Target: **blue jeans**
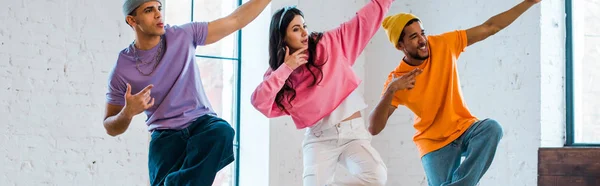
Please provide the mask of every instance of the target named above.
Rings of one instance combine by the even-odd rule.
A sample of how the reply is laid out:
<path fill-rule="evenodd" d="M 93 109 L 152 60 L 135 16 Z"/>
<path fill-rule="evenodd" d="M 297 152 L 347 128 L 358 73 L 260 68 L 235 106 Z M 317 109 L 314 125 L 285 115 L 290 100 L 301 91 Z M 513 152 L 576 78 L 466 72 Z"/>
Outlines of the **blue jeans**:
<path fill-rule="evenodd" d="M 472 186 L 476 185 L 492 163 L 499 142 L 503 135 L 503 130 L 499 123 L 492 119 L 484 119 L 476 122 L 464 133 L 457 139 L 448 145 L 442 148 L 427 154 L 421 158 L 422 163 L 430 186 Z M 461 164 L 461 156 L 466 157 Z"/>
<path fill-rule="evenodd" d="M 234 130 L 226 121 L 214 116 L 205 115 L 198 118 L 186 128 L 181 130 L 156 130 L 151 135 L 152 138 L 149 147 L 149 159 L 148 163 L 150 182 L 152 186 L 164 185 L 169 186 L 211 186 L 218 171 L 229 164 L 234 161 L 233 144 Z"/>

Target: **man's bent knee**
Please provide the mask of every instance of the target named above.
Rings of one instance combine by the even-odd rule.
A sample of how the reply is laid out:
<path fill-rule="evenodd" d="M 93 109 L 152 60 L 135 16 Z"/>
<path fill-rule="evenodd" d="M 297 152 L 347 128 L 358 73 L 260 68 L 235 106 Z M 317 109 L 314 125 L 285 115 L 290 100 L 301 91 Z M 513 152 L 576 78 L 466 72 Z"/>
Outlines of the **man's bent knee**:
<path fill-rule="evenodd" d="M 222 137 L 229 140 L 229 139 L 233 140 L 235 133 L 235 131 L 228 123 L 224 122 L 219 122 L 215 123 L 212 130 L 214 131 L 210 132 L 214 135 Z"/>
<path fill-rule="evenodd" d="M 486 129 L 486 133 L 491 136 L 496 136 L 499 141 L 503 136 L 503 129 L 502 127 L 496 120 L 492 119 L 486 119 L 484 123 L 483 123 Z"/>

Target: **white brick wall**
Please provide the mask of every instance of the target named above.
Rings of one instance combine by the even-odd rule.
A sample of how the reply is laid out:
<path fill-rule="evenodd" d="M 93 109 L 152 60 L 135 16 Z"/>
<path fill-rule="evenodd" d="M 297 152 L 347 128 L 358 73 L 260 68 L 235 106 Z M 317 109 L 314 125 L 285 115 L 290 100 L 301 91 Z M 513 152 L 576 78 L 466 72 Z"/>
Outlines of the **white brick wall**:
<path fill-rule="evenodd" d="M 540 119 L 543 127 L 541 127 L 541 146 L 546 147 L 563 147 L 565 140 L 565 132 L 566 128 L 565 111 L 566 107 L 565 102 L 565 43 L 566 31 L 564 0 L 557 1 L 545 1 L 541 5 L 541 28 L 544 34 L 541 35 L 541 42 L 540 46 L 541 54 L 540 59 L 541 75 L 540 80 L 541 90 L 541 115 Z"/>
<path fill-rule="evenodd" d="M 564 95 L 562 79 L 564 72 L 564 46 L 563 42 L 541 42 L 545 39 L 564 36 L 564 1 L 544 1 L 544 6 L 537 5 L 527 12 L 508 28 L 484 41 L 469 47 L 461 57 L 458 66 L 465 100 L 473 113 L 482 118 L 490 117 L 496 119 L 503 125 L 505 134 L 498 151 L 495 162 L 482 181 L 481 185 L 536 185 L 537 169 L 537 149 L 543 141 L 548 146 L 562 144 L 564 116 Z M 462 0 L 449 2 L 408 0 L 410 1 L 395 1 L 389 14 L 393 14 L 403 11 L 415 13 L 424 21 L 424 26 L 428 34 L 436 34 L 457 29 L 466 29 L 484 22 L 490 17 L 508 9 L 520 2 L 516 0 L 504 1 L 472 1 Z M 390 121 L 384 132 L 374 138 L 373 144 L 381 153 L 388 167 L 388 185 L 400 186 L 428 185 L 412 138 L 414 131 L 412 125 L 413 115 L 408 109 L 401 107 L 391 116 Z M 301 185 L 302 158 L 300 145 L 304 131 L 296 131 L 290 118 L 271 119 L 271 185 L 286 183 L 293 185 Z M 380 30 L 368 46 L 365 56 L 360 64 L 378 64 L 356 66 L 357 70 L 364 80 L 365 99 L 370 106 L 363 115 L 367 115 L 378 101 L 382 86 L 389 71 L 397 65 L 403 54 L 393 49 L 386 39 L 384 31 Z M 307 15 L 307 21 L 312 29 L 336 26 L 343 16 L 351 16 L 356 9 L 367 1 L 344 3 L 333 1 L 322 2 L 316 7 L 307 7 L 315 1 L 279 1 L 274 3 L 273 12 L 285 4 L 298 3 Z M 542 29 L 550 34 L 541 36 Z"/>
<path fill-rule="evenodd" d="M 118 52 L 133 40 L 133 33 L 124 22 L 120 9 L 122 1 L 35 1 L 15 0 L 6 2 L 0 9 L 0 18 L 4 26 L 0 27 L 0 113 L 7 121 L 0 135 L 0 185 L 145 185 L 147 181 L 147 134 L 142 116 L 137 117 L 126 133 L 116 139 L 106 135 L 101 123 L 105 104 L 104 96 L 107 74 L 114 63 Z M 483 42 L 470 47 L 461 58 L 459 66 L 465 100 L 475 115 L 482 117 L 493 117 L 505 126 L 505 134 L 496 160 L 481 185 L 536 185 L 537 149 L 541 143 L 550 146 L 561 145 L 564 101 L 552 101 L 557 96 L 562 97 L 562 65 L 561 42 L 546 43 L 548 38 L 562 34 L 562 1 L 545 1 L 541 6 L 534 7 L 507 29 Z M 448 2 L 408 0 L 395 2 L 390 14 L 408 10 L 422 17 L 429 34 L 455 29 L 464 29 L 480 23 L 489 17 L 513 6 L 519 1 L 469 1 L 463 0 Z M 411 124 L 412 115 L 406 108 L 400 108 L 391 118 L 391 123 L 381 135 L 375 137 L 373 144 L 381 153 L 389 168 L 389 185 L 427 185 L 412 139 L 414 131 Z M 288 116 L 270 120 L 269 185 L 301 185 L 302 158 L 300 145 L 304 131 L 297 131 Z M 381 29 L 354 68 L 365 81 L 361 87 L 369 106 L 366 116 L 376 102 L 386 75 L 397 63 L 402 55 L 390 48 Z M 305 13 L 310 30 L 326 30 L 351 17 L 366 1 L 275 0 L 270 9 L 275 11 L 284 5 L 297 4 Z M 247 93 L 242 96 L 242 102 L 250 100 Z M 540 36 L 540 29 L 551 33 Z M 462 6 L 477 7 L 462 11 Z M 499 68 L 500 72 L 493 73 L 493 68 Z M 262 123 L 251 123 L 255 125 L 267 125 Z M 540 123 L 551 125 L 541 127 Z"/>
<path fill-rule="evenodd" d="M 122 1 L 58 1 L 40 0 L 36 1 L 12 0 L 4 1 L 0 11 L 0 19 L 3 24 L 0 29 L 0 114 L 5 120 L 0 135 L 0 185 L 12 186 L 49 185 L 145 185 L 147 181 L 147 145 L 148 138 L 143 121 L 145 116 L 137 117 L 127 132 L 120 137 L 115 138 L 107 136 L 102 125 L 104 110 L 107 74 L 114 63 L 119 51 L 133 41 L 133 33 L 125 23 L 120 10 Z"/>

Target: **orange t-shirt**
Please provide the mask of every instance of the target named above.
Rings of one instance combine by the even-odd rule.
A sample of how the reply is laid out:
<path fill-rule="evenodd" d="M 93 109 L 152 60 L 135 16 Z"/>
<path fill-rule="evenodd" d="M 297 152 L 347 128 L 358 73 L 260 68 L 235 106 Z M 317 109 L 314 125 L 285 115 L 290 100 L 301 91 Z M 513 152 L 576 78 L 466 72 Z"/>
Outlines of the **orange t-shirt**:
<path fill-rule="evenodd" d="M 428 153 L 439 149 L 449 144 L 463 134 L 477 119 L 476 117 L 471 114 L 463 100 L 458 76 L 456 62 L 461 52 L 463 52 L 467 45 L 466 30 L 458 30 L 434 36 L 428 36 L 428 40 L 430 55 L 428 59 L 418 66 L 411 66 L 403 61 L 389 75 L 384 87 L 386 87 L 391 82 L 393 73 L 399 76 L 411 71 L 415 68 L 420 68 L 424 71 L 416 77 L 416 82 L 414 88 L 410 90 L 400 90 L 395 93 L 391 105 L 395 107 L 399 105 L 404 105 L 410 109 L 416 116 L 414 126 L 416 133 L 413 138 L 420 153 L 421 157 Z"/>

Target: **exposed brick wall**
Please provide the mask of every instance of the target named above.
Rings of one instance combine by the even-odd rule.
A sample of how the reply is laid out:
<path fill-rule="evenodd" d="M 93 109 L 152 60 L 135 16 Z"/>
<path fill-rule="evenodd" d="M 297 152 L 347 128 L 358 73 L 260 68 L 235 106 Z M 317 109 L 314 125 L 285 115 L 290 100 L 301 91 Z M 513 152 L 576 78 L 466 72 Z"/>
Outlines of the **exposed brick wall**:
<path fill-rule="evenodd" d="M 115 62 L 118 52 L 133 41 L 133 32 L 125 23 L 121 11 L 121 1 L 56 1 L 40 0 L 34 1 L 13 0 L 4 2 L 0 10 L 0 19 L 3 26 L 0 27 L 0 113 L 4 120 L 0 134 L 0 185 L 12 186 L 21 185 L 146 185 L 148 173 L 147 168 L 147 148 L 148 134 L 143 121 L 145 116 L 136 117 L 127 132 L 119 137 L 109 137 L 102 126 L 108 73 Z"/>

